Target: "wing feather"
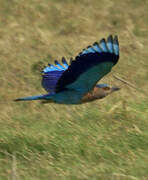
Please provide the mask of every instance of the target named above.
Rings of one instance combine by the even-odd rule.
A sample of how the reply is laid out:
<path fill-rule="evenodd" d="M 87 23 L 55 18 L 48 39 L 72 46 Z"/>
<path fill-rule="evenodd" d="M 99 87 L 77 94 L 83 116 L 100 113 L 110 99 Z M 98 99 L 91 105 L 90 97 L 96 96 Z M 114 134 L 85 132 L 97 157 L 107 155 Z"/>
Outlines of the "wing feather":
<path fill-rule="evenodd" d="M 110 35 L 107 40 L 103 39 L 99 43 L 94 43 L 93 46 L 89 46 L 80 53 L 75 59 L 68 68 L 69 69 L 65 70 L 59 79 L 56 86 L 56 90 L 54 91 L 58 92 L 63 90 L 66 88 L 74 89 L 80 91 L 84 93 L 89 92 L 100 79 L 105 75 L 110 72 L 112 67 L 118 62 L 119 56 L 119 45 L 117 36 L 114 37 L 114 38 Z"/>
<path fill-rule="evenodd" d="M 55 91 L 56 85 L 59 79 L 62 75 L 65 70 L 67 70 L 68 66 L 68 64 L 65 58 L 62 58 L 62 63 L 59 63 L 56 59 L 55 61 L 55 65 L 49 64 L 47 64 L 49 65 L 45 67 L 42 72 L 42 85 L 44 89 L 48 92 L 50 92 L 50 93 Z"/>
<path fill-rule="evenodd" d="M 67 86 L 67 88 L 74 89 L 78 91 L 82 92 L 82 94 L 84 94 L 90 91 L 91 91 L 91 90 L 98 81 L 98 79 L 100 79 L 108 73 L 110 72 L 113 65 L 113 63 L 109 62 L 105 62 L 107 63 L 101 63 L 96 65 L 89 69 L 85 72 L 81 74 L 82 75 L 78 77 L 77 80 Z"/>
<path fill-rule="evenodd" d="M 100 47 L 103 51 L 104 52 L 108 52 L 107 44 L 106 43 L 105 39 L 102 39 L 100 42 L 99 47 L 100 45 Z"/>

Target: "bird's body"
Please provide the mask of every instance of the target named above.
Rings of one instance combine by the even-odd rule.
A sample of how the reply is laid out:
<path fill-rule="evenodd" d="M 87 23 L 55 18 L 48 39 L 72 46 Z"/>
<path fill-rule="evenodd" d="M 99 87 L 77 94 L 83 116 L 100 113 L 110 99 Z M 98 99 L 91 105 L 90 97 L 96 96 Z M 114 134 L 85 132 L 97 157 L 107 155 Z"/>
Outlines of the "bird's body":
<path fill-rule="evenodd" d="M 100 99 L 117 90 L 120 88 L 114 87 L 109 87 L 109 85 L 105 84 L 96 85 L 99 80 L 104 76 L 111 71 L 112 67 L 118 62 L 119 56 L 119 46 L 117 36 L 113 39 L 110 35 L 107 40 L 102 39 L 99 44 L 95 42 L 92 46 L 88 46 L 86 50 L 85 48 L 72 62 L 69 66 L 65 58 L 62 58 L 62 65 L 57 61 L 55 61 L 55 65 L 50 65 L 44 68 L 42 73 L 43 73 L 42 85 L 49 94 L 28 97 L 16 99 L 16 101 L 29 100 L 43 100 L 43 103 L 71 104 L 80 104 L 96 100 L 96 99 Z"/>

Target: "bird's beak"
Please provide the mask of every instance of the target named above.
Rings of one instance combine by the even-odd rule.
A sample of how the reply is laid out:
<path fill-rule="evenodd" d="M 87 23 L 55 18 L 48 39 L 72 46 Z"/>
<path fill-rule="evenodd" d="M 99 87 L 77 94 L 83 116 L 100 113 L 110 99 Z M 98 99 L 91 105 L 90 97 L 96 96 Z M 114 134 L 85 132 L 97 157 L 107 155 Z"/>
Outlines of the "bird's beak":
<path fill-rule="evenodd" d="M 114 86 L 112 87 L 112 91 L 117 91 L 121 89 L 121 88 Z"/>

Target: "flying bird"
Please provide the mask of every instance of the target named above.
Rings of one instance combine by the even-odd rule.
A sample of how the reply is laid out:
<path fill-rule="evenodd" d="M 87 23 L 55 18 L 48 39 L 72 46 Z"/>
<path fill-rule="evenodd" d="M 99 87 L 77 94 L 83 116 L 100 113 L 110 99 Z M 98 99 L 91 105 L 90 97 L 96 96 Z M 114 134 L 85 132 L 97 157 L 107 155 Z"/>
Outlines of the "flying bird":
<path fill-rule="evenodd" d="M 70 104 L 80 104 L 92 101 L 103 98 L 112 93 L 120 89 L 119 87 L 113 86 L 112 87 L 107 84 L 97 84 L 98 81 L 111 71 L 112 67 L 118 62 L 119 56 L 119 48 L 118 37 L 110 35 L 107 39 L 101 39 L 99 43 L 95 42 L 92 46 L 88 46 L 87 48 L 82 50 L 79 54 L 73 61 L 72 59 L 69 65 L 65 58 L 62 58 L 61 63 L 55 60 L 55 64 L 49 64 L 43 69 L 42 74 L 42 85 L 44 89 L 49 93 L 46 94 L 33 96 L 15 99 L 15 101 L 21 101 L 40 100 L 44 103 Z"/>

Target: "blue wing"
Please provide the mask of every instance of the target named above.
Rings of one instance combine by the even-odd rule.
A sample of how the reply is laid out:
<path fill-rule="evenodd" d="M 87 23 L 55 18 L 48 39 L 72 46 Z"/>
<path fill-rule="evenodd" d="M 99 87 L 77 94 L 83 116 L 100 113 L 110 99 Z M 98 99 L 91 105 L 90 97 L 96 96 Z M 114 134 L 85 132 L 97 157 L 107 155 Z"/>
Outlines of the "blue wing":
<path fill-rule="evenodd" d="M 108 40 L 102 39 L 98 44 L 97 42 L 92 45 L 93 46 L 89 46 L 80 53 L 71 64 L 66 71 L 63 72 L 61 76 L 57 82 L 56 88 L 56 92 L 58 92 L 64 90 L 65 88 L 74 89 L 83 93 L 86 93 L 90 91 L 101 78 L 111 71 L 112 67 L 118 62 L 119 56 L 119 45 L 117 35 L 113 38 L 111 34 L 107 39 Z"/>
<path fill-rule="evenodd" d="M 43 87 L 46 91 L 51 93 L 55 91 L 55 89 L 57 82 L 65 70 L 67 70 L 68 66 L 68 64 L 65 58 L 62 58 L 62 63 L 60 64 L 56 59 L 55 61 L 55 65 L 47 64 L 49 65 L 45 67 L 42 72 L 42 85 Z"/>

